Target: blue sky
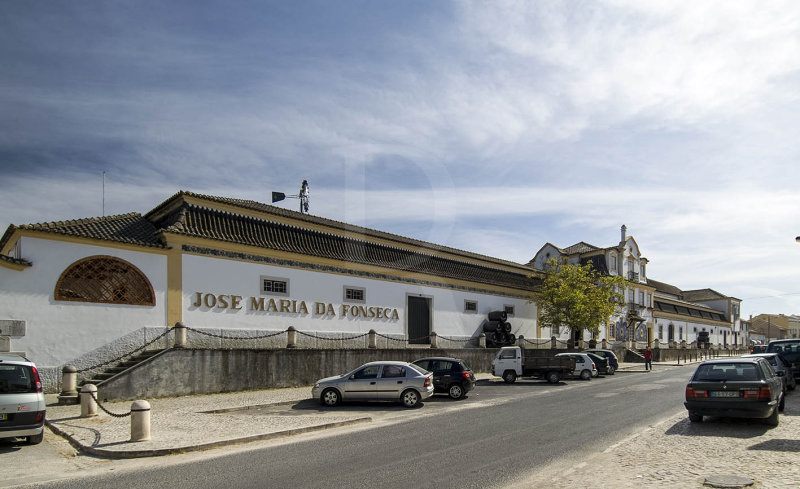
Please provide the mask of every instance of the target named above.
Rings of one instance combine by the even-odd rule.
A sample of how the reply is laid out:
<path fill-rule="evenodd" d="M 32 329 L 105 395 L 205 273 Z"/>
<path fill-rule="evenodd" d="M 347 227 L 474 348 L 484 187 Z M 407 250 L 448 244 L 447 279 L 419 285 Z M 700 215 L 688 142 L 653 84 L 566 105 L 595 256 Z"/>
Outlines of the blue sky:
<path fill-rule="evenodd" d="M 625 223 L 649 261 L 648 276 L 687 289 L 708 287 L 745 300 L 742 312 L 800 314 L 800 184 L 798 132 L 800 125 L 800 5 L 796 2 L 646 2 L 615 0 L 594 2 L 424 2 L 420 1 L 214 2 L 198 1 L 1 2 L 0 11 L 0 226 L 98 216 L 103 213 L 102 174 L 105 170 L 105 214 L 145 212 L 179 190 L 269 202 L 270 191 L 296 192 L 304 178 L 310 183 L 313 214 L 524 263 L 546 242 L 565 247 L 580 241 L 608 247 L 619 242 L 619 227 Z M 278 204 L 295 209 L 296 199 Z"/>

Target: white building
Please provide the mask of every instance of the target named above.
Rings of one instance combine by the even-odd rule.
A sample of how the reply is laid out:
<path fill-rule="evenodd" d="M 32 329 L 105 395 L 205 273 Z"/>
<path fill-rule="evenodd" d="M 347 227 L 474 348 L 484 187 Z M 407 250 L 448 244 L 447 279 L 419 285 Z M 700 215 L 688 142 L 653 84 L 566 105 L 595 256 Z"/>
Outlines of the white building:
<path fill-rule="evenodd" d="M 565 259 L 570 263 L 592 263 L 593 267 L 601 273 L 623 277 L 628 281 L 624 293 L 626 299 L 618 314 L 607 325 L 601 326 L 597 340 L 636 342 L 668 347 L 696 345 L 699 339 L 718 346 L 747 345 L 749 340 L 740 317 L 741 301 L 709 289 L 683 291 L 677 287 L 648 278 L 646 272 L 647 260 L 632 236 L 628 236 L 626 226 L 621 226 L 621 238 L 619 244 L 608 247 L 599 247 L 583 242 L 562 249 L 548 242 L 539 250 L 529 264 L 537 270 L 544 270 L 545 263 L 552 258 Z"/>
<path fill-rule="evenodd" d="M 538 280 L 529 266 L 304 214 L 252 201 L 201 195 L 181 191 L 142 216 L 138 213 L 9 227 L 0 240 L 0 324 L 24 325 L 11 339 L 11 350 L 25 351 L 39 365 L 58 366 L 91 356 L 102 358 L 152 336 L 148 330 L 164 330 L 180 321 L 193 328 L 235 332 L 282 331 L 291 326 L 311 337 L 343 338 L 372 331 L 408 343 L 428 343 L 431 331 L 438 334 L 445 346 L 459 347 L 480 334 L 488 311 L 507 310 L 514 334 L 537 338 L 536 309 L 531 291 Z"/>
<path fill-rule="evenodd" d="M 598 273 L 625 277 L 627 284 L 623 293 L 625 300 L 617 315 L 604 325 L 600 325 L 600 331 L 596 340 L 645 341 L 652 337 L 653 318 L 652 313 L 652 301 L 654 289 L 647 281 L 646 268 L 648 261 L 641 252 L 638 244 L 632 236 L 628 236 L 624 224 L 621 229 L 621 238 L 619 244 L 608 247 L 599 247 L 583 242 L 564 248 L 560 248 L 547 242 L 536 254 L 529 264 L 536 270 L 543 271 L 547 262 L 554 258 L 574 264 L 591 264 Z M 563 338 L 565 331 L 551 333 Z M 584 340 L 593 339 L 587 335 Z"/>

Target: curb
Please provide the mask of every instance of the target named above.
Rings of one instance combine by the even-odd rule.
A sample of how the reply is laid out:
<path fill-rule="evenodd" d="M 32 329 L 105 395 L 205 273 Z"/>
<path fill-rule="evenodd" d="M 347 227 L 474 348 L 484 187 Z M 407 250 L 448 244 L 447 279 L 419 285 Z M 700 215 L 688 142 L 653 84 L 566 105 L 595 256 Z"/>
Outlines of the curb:
<path fill-rule="evenodd" d="M 63 430 L 49 421 L 45 424 L 56 434 L 64 438 L 76 449 L 83 453 L 102 458 L 113 459 L 127 459 L 180 454 L 232 445 L 264 440 L 294 435 L 372 421 L 372 417 L 363 417 L 350 420 L 336 422 L 313 426 L 238 438 L 178 447 L 158 449 L 119 451 L 103 449 L 85 445 L 72 436 L 69 432 Z"/>

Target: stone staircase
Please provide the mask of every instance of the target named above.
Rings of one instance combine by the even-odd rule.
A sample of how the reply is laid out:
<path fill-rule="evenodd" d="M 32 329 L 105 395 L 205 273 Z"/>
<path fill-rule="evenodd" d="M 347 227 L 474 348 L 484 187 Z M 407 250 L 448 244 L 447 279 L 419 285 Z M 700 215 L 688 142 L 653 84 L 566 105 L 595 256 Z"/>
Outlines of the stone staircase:
<path fill-rule="evenodd" d="M 99 385 L 111 378 L 126 371 L 131 368 L 166 350 L 146 350 L 125 360 L 122 360 L 115 364 L 112 364 L 101 371 L 95 371 L 90 378 L 82 380 L 79 384 L 81 386 L 88 384 Z"/>

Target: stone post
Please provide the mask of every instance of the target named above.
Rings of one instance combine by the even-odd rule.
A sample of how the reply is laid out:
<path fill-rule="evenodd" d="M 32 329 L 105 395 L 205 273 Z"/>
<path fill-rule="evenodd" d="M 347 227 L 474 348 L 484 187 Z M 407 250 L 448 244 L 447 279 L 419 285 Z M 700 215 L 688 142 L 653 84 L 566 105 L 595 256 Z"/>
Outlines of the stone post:
<path fill-rule="evenodd" d="M 187 343 L 187 329 L 183 322 L 177 322 L 174 327 L 174 348 L 185 348 Z"/>
<path fill-rule="evenodd" d="M 556 336 L 551 336 L 551 348 L 556 350 L 557 346 L 556 340 L 557 342 Z"/>
<path fill-rule="evenodd" d="M 77 388 L 77 368 L 73 365 L 65 365 L 62 369 L 62 390 L 58 397 L 59 401 L 59 404 L 63 405 L 72 404 L 76 404 L 80 403 Z"/>
<path fill-rule="evenodd" d="M 482 332 L 483 333 L 480 333 L 478 341 L 480 349 L 481 348 L 486 348 L 486 334 Z"/>
<path fill-rule="evenodd" d="M 431 332 L 430 335 L 430 347 L 433 349 L 437 349 L 439 348 L 438 343 L 438 336 L 436 332 Z"/>
<path fill-rule="evenodd" d="M 601 342 L 601 348 L 603 349 L 607 349 L 607 341 L 608 340 L 604 339 Z"/>
<path fill-rule="evenodd" d="M 368 348 L 371 349 L 375 349 L 377 348 L 376 337 L 376 331 L 373 329 L 371 329 L 368 334 Z"/>
<path fill-rule="evenodd" d="M 289 326 L 287 330 L 287 348 L 294 349 L 292 348 L 297 348 L 297 331 L 293 326 Z"/>
<path fill-rule="evenodd" d="M 525 349 L 525 340 L 523 335 L 519 335 L 517 339 L 518 345 L 520 348 Z"/>
<path fill-rule="evenodd" d="M 137 400 L 132 403 L 131 408 L 131 442 L 147 441 L 151 439 L 150 426 L 150 404 L 144 400 Z"/>
<path fill-rule="evenodd" d="M 95 400 L 97 393 L 97 387 L 93 384 L 85 384 L 81 389 L 80 395 L 81 413 L 80 417 L 83 418 L 97 416 L 97 403 Z"/>

